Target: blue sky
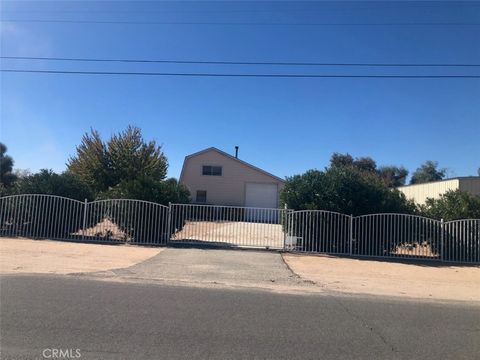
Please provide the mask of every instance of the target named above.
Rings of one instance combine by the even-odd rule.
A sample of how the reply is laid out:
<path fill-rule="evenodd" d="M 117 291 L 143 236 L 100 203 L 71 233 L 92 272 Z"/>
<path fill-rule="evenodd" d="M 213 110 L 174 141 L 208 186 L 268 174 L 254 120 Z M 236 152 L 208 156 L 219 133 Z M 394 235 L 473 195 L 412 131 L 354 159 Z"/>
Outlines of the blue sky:
<path fill-rule="evenodd" d="M 84 133 L 93 127 L 106 137 L 132 124 L 141 127 L 146 138 L 162 143 L 170 164 L 169 175 L 178 178 L 185 155 L 213 145 L 232 154 L 238 144 L 242 159 L 282 177 L 326 166 L 332 152 L 347 152 L 355 156 L 371 156 L 380 164 L 402 165 L 412 171 L 427 159 L 436 160 L 454 176 L 474 175 L 480 165 L 480 79 L 334 79 L 139 77 L 1 73 L 1 141 L 7 144 L 18 168 L 36 170 L 48 167 L 60 172 Z M 19 56 L 239 61 L 423 63 L 463 63 L 480 64 L 480 25 L 480 2 L 178 2 L 23 2 L 2 2 L 2 20 L 48 20 L 162 22 L 239 22 L 243 25 L 69 23 L 27 22 L 1 22 L 2 56 Z M 2 60 L 1 68 L 118 71 L 361 74 L 480 74 L 480 68 L 331 68 L 218 65 L 133 64 Z M 440 23 L 444 25 L 388 25 L 376 26 L 354 25 L 297 25 L 306 23 Z"/>

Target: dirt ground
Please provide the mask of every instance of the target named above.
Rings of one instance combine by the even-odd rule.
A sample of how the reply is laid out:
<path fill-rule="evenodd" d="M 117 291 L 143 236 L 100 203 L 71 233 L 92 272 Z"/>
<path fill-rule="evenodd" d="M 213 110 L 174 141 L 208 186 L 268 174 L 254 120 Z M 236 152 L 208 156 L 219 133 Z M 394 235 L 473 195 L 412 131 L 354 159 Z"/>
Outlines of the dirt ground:
<path fill-rule="evenodd" d="M 291 254 L 283 254 L 284 259 L 291 270 L 304 279 L 312 281 L 328 290 L 349 293 L 443 300 L 468 301 L 480 302 L 480 266 L 451 266 L 440 264 L 415 264 L 395 263 L 383 261 L 350 259 L 327 256 L 315 256 Z"/>
<path fill-rule="evenodd" d="M 109 234 L 109 240 L 131 240 L 131 238 L 116 225 L 112 220 L 106 218 L 101 221 L 95 225 L 87 229 L 83 232 L 81 230 L 71 235 L 79 235 L 77 236 L 85 235 L 91 237 L 105 237 Z"/>
<path fill-rule="evenodd" d="M 89 244 L 42 240 L 0 238 L 0 273 L 6 274 L 11 273 L 39 273 L 62 274 L 104 271 L 131 266 L 158 254 L 163 249 L 122 245 L 105 245 Z"/>
<path fill-rule="evenodd" d="M 298 284 L 289 277 L 297 278 L 285 267 L 281 274 L 281 254 L 274 252 L 257 252 L 233 250 L 214 250 L 165 249 L 123 245 L 106 245 L 88 244 L 43 240 L 16 239 L 2 238 L 0 242 L 0 273 L 6 274 L 21 273 L 37 273 L 62 274 L 104 272 L 121 275 L 122 269 L 130 267 L 126 274 L 133 273 L 136 277 L 168 279 L 169 270 L 172 278 L 185 282 L 200 277 L 204 280 L 206 270 L 211 282 L 217 283 L 223 279 L 225 283 L 248 284 L 259 282 L 264 287 L 265 282 L 285 290 Z M 364 294 L 423 299 L 480 302 L 480 266 L 451 266 L 443 264 L 410 264 L 371 260 L 340 258 L 332 256 L 319 256 L 292 254 L 283 254 L 283 259 L 290 269 L 303 280 L 309 280 L 313 282 L 309 291 L 338 292 L 349 294 Z M 140 274 L 134 273 L 136 268 Z M 161 252 L 161 256 L 155 256 Z"/>

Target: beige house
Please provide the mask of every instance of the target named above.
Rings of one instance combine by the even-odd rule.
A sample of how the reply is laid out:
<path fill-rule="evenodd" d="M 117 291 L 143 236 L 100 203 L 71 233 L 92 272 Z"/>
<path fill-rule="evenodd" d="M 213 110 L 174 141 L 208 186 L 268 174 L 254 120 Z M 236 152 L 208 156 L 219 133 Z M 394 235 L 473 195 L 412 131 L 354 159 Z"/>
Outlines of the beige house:
<path fill-rule="evenodd" d="M 471 194 L 480 194 L 480 176 L 472 176 L 470 177 L 460 177 L 425 183 L 420 184 L 416 184 L 398 187 L 398 190 L 405 194 L 408 199 L 412 199 L 419 204 L 424 204 L 427 198 L 439 199 L 441 195 L 450 190 L 458 190 L 465 191 Z"/>
<path fill-rule="evenodd" d="M 198 204 L 205 204 L 273 208 L 277 208 L 279 204 L 279 194 L 284 185 L 284 180 L 246 162 L 238 159 L 238 147 L 235 157 L 216 148 L 212 147 L 193 154 L 186 156 L 180 177 L 180 182 L 188 187 L 191 194 L 192 202 Z"/>

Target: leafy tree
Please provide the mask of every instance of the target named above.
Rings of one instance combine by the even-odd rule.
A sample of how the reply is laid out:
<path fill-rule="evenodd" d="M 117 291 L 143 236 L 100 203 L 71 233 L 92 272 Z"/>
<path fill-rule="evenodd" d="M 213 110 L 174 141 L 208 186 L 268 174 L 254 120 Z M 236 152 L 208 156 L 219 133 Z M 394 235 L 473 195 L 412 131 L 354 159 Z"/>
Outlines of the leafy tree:
<path fill-rule="evenodd" d="M 79 177 L 81 181 L 88 185 L 94 194 L 107 193 L 112 189 L 119 186 L 124 190 L 128 188 L 132 190 L 138 188 L 139 184 L 145 183 L 146 179 L 150 181 L 161 181 L 165 179 L 168 165 L 167 160 L 161 149 L 154 141 L 145 142 L 138 127 L 129 126 L 125 131 L 115 135 L 107 142 L 103 142 L 98 132 L 94 130 L 83 136 L 81 144 L 77 148 L 77 154 L 70 158 L 67 165 L 69 172 Z M 129 181 L 137 185 L 126 185 Z M 138 190 L 134 190 L 134 194 L 138 194 Z"/>
<path fill-rule="evenodd" d="M 83 209 L 81 204 L 60 198 L 34 195 L 35 196 L 21 196 L 5 200 L 2 205 L 3 216 L 0 216 L 0 229 L 13 232 L 28 237 L 63 238 L 69 238 L 80 230 L 82 223 Z M 88 188 L 70 173 L 55 174 L 52 170 L 43 169 L 35 174 L 22 174 L 11 189 L 10 195 L 39 194 L 60 196 L 81 201 L 92 198 Z"/>
<path fill-rule="evenodd" d="M 108 141 L 107 148 L 107 152 L 110 163 L 113 180 L 117 184 L 122 181 L 139 178 L 150 178 L 159 181 L 165 179 L 168 166 L 167 160 L 160 147 L 156 145 L 155 141 L 151 141 L 147 143 L 143 140 L 140 129 L 136 127 L 129 126 L 125 131 L 114 136 Z"/>
<path fill-rule="evenodd" d="M 51 170 L 43 169 L 37 173 L 19 178 L 15 186 L 14 191 L 17 194 L 44 194 L 61 196 L 82 201 L 85 199 L 91 200 L 93 198 L 91 193 L 86 185 L 80 181 L 77 177 L 70 173 L 66 172 L 58 174 Z"/>
<path fill-rule="evenodd" d="M 375 174 L 382 179 L 388 187 L 397 187 L 405 184 L 406 179 L 408 175 L 408 171 L 404 167 L 390 166 L 382 166 L 378 168 L 376 162 L 370 157 L 353 158 L 350 154 L 346 154 L 334 153 L 330 160 L 330 168 L 350 167 L 358 170 L 364 172 Z"/>
<path fill-rule="evenodd" d="M 12 172 L 14 163 L 12 156 L 6 155 L 7 149 L 6 144 L 0 143 L 0 192 L 3 193 L 14 184 L 17 178 L 15 174 Z"/>
<path fill-rule="evenodd" d="M 396 190 L 388 188 L 384 181 L 375 174 L 370 173 L 351 167 L 332 167 L 324 171 L 310 170 L 301 175 L 296 175 L 287 179 L 284 189 L 281 194 L 281 201 L 290 208 L 298 210 L 326 210 L 340 212 L 346 214 L 360 215 L 373 213 L 386 212 L 412 213 L 416 210 L 413 202 L 406 200 L 405 196 Z"/>
<path fill-rule="evenodd" d="M 427 161 L 418 168 L 414 172 L 410 181 L 410 184 L 417 184 L 441 180 L 445 177 L 446 173 L 446 168 L 438 169 L 438 162 L 429 160 Z"/>
<path fill-rule="evenodd" d="M 330 160 L 330 167 L 338 167 L 349 166 L 353 166 L 354 159 L 351 155 L 347 153 L 348 154 L 333 153 Z"/>
<path fill-rule="evenodd" d="M 356 168 L 362 171 L 372 172 L 376 172 L 376 162 L 372 158 L 368 157 L 353 158 L 350 154 L 333 153 L 330 162 L 330 167 L 341 167 L 348 166 Z"/>
<path fill-rule="evenodd" d="M 385 182 L 388 187 L 396 187 L 400 186 L 405 185 L 408 174 L 408 170 L 403 167 L 391 166 L 381 166 L 378 170 L 379 175 Z"/>
<path fill-rule="evenodd" d="M 114 184 L 111 172 L 111 167 L 106 145 L 102 140 L 99 133 L 95 130 L 92 129 L 90 133 L 83 136 L 81 143 L 76 149 L 77 154 L 69 159 L 67 165 L 68 171 L 75 175 L 90 188 L 92 192 L 97 193 L 107 189 Z"/>
<path fill-rule="evenodd" d="M 288 178 L 281 194 L 281 201 L 290 208 L 297 210 L 324 210 L 357 216 L 375 213 L 414 213 L 416 208 L 414 203 L 406 199 L 404 195 L 397 190 L 389 188 L 383 180 L 375 173 L 362 170 L 352 166 L 338 166 L 329 168 L 324 171 L 310 170 L 303 174 Z M 300 238 L 304 249 L 308 251 L 321 248 L 334 252 L 342 252 L 351 247 L 351 251 L 359 251 L 356 245 L 351 244 L 347 236 L 337 236 L 348 233 L 344 222 L 339 222 L 341 217 L 334 221 L 335 225 L 331 223 L 332 217 L 324 213 L 308 212 L 298 217 L 292 217 L 291 229 L 294 235 Z M 379 255 L 392 251 L 393 242 L 385 242 L 376 248 Z M 319 231 L 338 235 L 329 239 L 326 245 L 317 235 Z"/>
<path fill-rule="evenodd" d="M 460 190 L 450 190 L 436 199 L 427 199 L 425 205 L 419 207 L 424 216 L 439 220 L 450 221 L 464 219 L 480 219 L 480 195 L 473 195 Z M 454 260 L 458 261 L 459 256 L 465 259 L 478 258 L 480 253 L 480 248 L 477 241 L 461 241 L 462 236 L 472 239 L 478 238 L 478 226 L 463 226 L 460 233 L 446 225 L 443 235 L 443 247 L 440 243 L 436 248 L 436 251 L 441 251 L 443 260 Z"/>
<path fill-rule="evenodd" d="M 84 136 L 75 156 L 70 159 L 67 165 L 70 172 L 78 177 L 87 184 L 97 199 L 132 199 L 149 201 L 166 205 L 170 202 L 189 203 L 189 193 L 187 188 L 180 184 L 174 179 L 165 180 L 167 172 L 168 163 L 161 147 L 157 145 L 155 141 L 146 142 L 143 138 L 140 129 L 130 125 L 126 130 L 114 135 L 106 142 L 102 141 L 99 133 L 93 130 Z M 143 238 L 151 240 L 157 239 L 159 226 L 165 227 L 162 231 L 166 231 L 166 226 L 150 219 L 150 214 L 143 214 L 145 206 L 136 207 L 138 214 L 129 206 L 122 206 L 123 201 L 103 203 L 102 207 L 94 208 L 92 215 L 93 222 L 108 218 L 138 242 Z"/>
<path fill-rule="evenodd" d="M 185 185 L 178 183 L 177 179 L 171 178 L 162 182 L 162 191 L 164 199 L 162 203 L 168 204 L 168 202 L 175 203 L 190 203 L 190 193 L 188 189 Z"/>
<path fill-rule="evenodd" d="M 437 199 L 433 199 L 431 198 L 427 199 L 425 205 L 421 206 L 421 211 L 425 216 L 437 219 L 443 219 L 447 221 L 462 219 L 467 219 L 471 218 L 480 219 L 480 195 L 475 195 L 459 190 L 450 190 Z"/>
<path fill-rule="evenodd" d="M 376 172 L 377 168 L 376 162 L 371 158 L 369 157 L 363 157 L 359 158 L 356 158 L 353 163 L 353 166 L 362 171 L 371 172 L 373 173 Z"/>

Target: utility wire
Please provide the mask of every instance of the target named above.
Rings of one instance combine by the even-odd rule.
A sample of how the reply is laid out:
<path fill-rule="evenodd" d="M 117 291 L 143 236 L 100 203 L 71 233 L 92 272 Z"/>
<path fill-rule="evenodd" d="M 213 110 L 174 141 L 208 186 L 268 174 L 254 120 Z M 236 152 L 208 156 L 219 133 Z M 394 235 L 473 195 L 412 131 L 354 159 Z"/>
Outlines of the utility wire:
<path fill-rule="evenodd" d="M 76 23 L 99 24 L 121 24 L 144 25 L 222 25 L 245 26 L 480 26 L 480 23 L 470 23 L 430 22 L 408 23 L 403 22 L 399 23 L 316 23 L 312 22 L 308 23 L 296 23 L 274 22 L 170 22 L 148 21 L 125 21 L 91 20 L 55 20 L 33 19 L 2 19 L 0 22 L 19 22 L 42 23 Z"/>
<path fill-rule="evenodd" d="M 295 62 L 265 62 L 233 61 L 211 61 L 189 60 L 166 60 L 144 59 L 116 59 L 94 58 L 75 58 L 53 57 L 35 57 L 13 56 L 0 56 L 1 59 L 18 60 L 35 60 L 58 61 L 91 62 L 111 62 L 134 63 L 160 63 L 183 64 L 204 64 L 227 65 L 261 65 L 284 66 L 339 66 L 382 67 L 480 67 L 480 64 L 452 64 L 430 63 L 349 63 Z"/>
<path fill-rule="evenodd" d="M 22 9 L 8 10 L 3 10 L 4 13 L 94 13 L 125 13 L 129 14 L 136 13 L 217 13 L 290 13 L 294 12 L 323 13 L 331 11 L 338 12 L 364 10 L 375 10 L 384 11 L 413 8 L 414 9 L 428 9 L 441 7 L 441 4 L 433 4 L 402 4 L 396 7 L 389 3 L 387 6 L 365 7 L 354 7 L 350 6 L 346 8 L 342 7 L 336 8 L 325 8 L 321 7 L 315 8 L 284 8 L 262 9 L 221 9 L 209 10 L 161 9 L 137 10 L 121 10 L 83 9 L 71 9 L 67 10 L 51 9 L 40 9 L 26 10 Z M 470 6 L 476 6 L 473 2 Z"/>
<path fill-rule="evenodd" d="M 245 74 L 223 73 L 174 73 L 152 72 L 116 72 L 94 71 L 71 71 L 49 70 L 14 69 L 1 69 L 0 72 L 17 73 L 29 73 L 52 74 L 66 74 L 89 75 L 117 75 L 140 76 L 171 76 L 194 77 L 239 77 L 262 78 L 392 78 L 415 79 L 453 78 L 465 78 L 480 79 L 480 75 L 347 75 L 335 74 L 331 75 L 313 74 Z"/>

